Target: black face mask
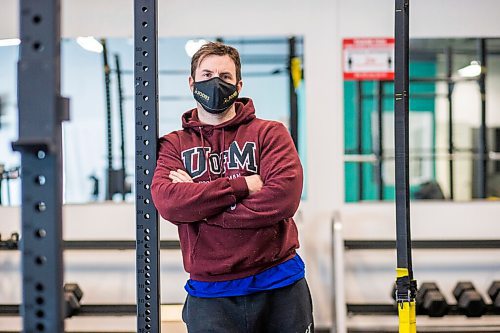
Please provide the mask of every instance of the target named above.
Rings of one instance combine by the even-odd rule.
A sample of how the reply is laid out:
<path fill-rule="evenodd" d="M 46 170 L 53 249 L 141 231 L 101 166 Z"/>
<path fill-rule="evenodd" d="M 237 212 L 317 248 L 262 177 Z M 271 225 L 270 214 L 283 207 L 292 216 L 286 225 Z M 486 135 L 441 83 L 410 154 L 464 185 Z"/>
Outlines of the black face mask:
<path fill-rule="evenodd" d="M 236 100 L 238 96 L 237 86 L 224 81 L 218 77 L 213 78 L 205 81 L 194 82 L 193 97 L 200 103 L 207 112 L 214 114 L 218 114 L 223 112 L 229 108 Z"/>

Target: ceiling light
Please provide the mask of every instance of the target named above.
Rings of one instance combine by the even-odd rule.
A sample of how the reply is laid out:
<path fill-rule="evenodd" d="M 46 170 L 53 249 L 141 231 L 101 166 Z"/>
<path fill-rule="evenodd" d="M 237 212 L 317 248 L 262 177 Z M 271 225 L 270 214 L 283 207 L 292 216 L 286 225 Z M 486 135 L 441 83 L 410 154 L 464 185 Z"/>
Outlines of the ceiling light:
<path fill-rule="evenodd" d="M 198 40 L 188 40 L 185 45 L 185 50 L 187 54 L 190 58 L 205 44 L 208 43 L 206 40 L 202 39 Z"/>
<path fill-rule="evenodd" d="M 21 40 L 16 38 L 17 39 L 0 39 L 0 47 L 9 46 L 16 46 L 20 44 L 21 42 Z"/>
<path fill-rule="evenodd" d="M 98 53 L 102 53 L 103 51 L 103 47 L 101 43 L 93 37 L 89 36 L 90 37 L 78 37 L 76 41 L 82 48 L 88 51 Z"/>
<path fill-rule="evenodd" d="M 482 67 L 478 61 L 471 61 L 470 65 L 469 65 L 458 70 L 459 75 L 462 77 L 470 77 L 468 78 L 476 77 L 480 75 L 482 71 Z"/>

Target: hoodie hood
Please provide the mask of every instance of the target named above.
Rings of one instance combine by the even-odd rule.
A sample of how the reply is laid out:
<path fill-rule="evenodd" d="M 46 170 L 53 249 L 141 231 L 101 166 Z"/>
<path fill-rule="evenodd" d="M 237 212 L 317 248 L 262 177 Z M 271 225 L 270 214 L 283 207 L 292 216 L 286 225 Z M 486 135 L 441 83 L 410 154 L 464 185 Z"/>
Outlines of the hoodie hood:
<path fill-rule="evenodd" d="M 205 124 L 200 121 L 198 117 L 198 113 L 196 108 L 190 110 L 186 112 L 182 115 L 182 126 L 184 129 L 195 128 L 229 128 L 234 126 L 238 126 L 242 124 L 247 123 L 256 118 L 255 113 L 253 102 L 250 98 L 238 98 L 235 103 L 236 116 L 229 120 L 223 123 L 216 125 L 211 125 Z"/>

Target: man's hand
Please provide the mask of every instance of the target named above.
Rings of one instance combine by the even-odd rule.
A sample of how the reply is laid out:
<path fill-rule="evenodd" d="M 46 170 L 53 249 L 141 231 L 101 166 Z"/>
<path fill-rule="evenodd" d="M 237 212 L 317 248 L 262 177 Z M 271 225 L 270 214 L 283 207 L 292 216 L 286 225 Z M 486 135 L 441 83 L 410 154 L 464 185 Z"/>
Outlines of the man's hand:
<path fill-rule="evenodd" d="M 176 171 L 170 171 L 169 177 L 172 181 L 174 183 L 190 182 L 192 183 L 193 181 L 189 174 L 183 170 L 179 169 Z"/>
<path fill-rule="evenodd" d="M 263 182 L 260 176 L 261 175 L 254 175 L 250 176 L 246 176 L 245 178 L 249 191 L 249 193 L 250 195 L 257 192 L 261 190 L 263 186 Z"/>

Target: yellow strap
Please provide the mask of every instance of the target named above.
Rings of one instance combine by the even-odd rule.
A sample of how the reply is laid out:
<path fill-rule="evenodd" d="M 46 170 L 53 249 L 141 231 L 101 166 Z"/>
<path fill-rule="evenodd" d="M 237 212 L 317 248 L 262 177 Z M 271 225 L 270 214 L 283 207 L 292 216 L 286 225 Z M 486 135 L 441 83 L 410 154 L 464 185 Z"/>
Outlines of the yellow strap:
<path fill-rule="evenodd" d="M 417 302 L 414 301 L 410 302 L 410 333 L 415 333 L 417 332 L 416 325 L 416 303 Z"/>
<path fill-rule="evenodd" d="M 294 87 L 296 89 L 298 88 L 302 80 L 302 70 L 301 61 L 299 57 L 293 57 L 291 61 L 291 74 Z"/>
<path fill-rule="evenodd" d="M 414 301 L 408 302 L 398 303 L 399 328 L 399 333 L 416 333 L 416 302 Z M 408 268 L 397 268 L 396 270 L 397 274 L 397 278 L 404 277 L 409 275 Z"/>
<path fill-rule="evenodd" d="M 416 333 L 416 307 L 415 300 L 411 302 L 405 302 L 398 304 L 399 326 L 399 333 Z"/>
<path fill-rule="evenodd" d="M 397 278 L 404 277 L 404 276 L 408 276 L 409 274 L 408 269 L 406 268 L 396 268 L 397 276 Z"/>

